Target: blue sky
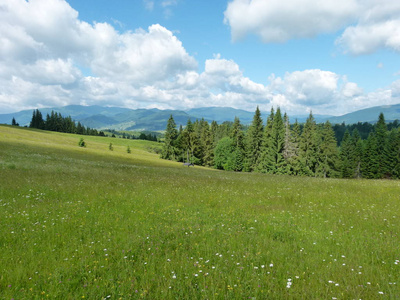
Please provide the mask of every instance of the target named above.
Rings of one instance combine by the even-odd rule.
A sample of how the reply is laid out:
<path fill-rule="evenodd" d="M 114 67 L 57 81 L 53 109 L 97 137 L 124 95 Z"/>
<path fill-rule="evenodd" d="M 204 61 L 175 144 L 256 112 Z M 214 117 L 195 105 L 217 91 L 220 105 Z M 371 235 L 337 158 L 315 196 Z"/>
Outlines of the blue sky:
<path fill-rule="evenodd" d="M 276 0 L 120 0 L 116 1 L 102 0 L 0 0 L 0 114 L 26 109 L 61 106 L 71 104 L 120 106 L 134 108 L 189 109 L 194 107 L 225 106 L 254 111 L 257 105 L 265 111 L 278 106 L 291 115 L 303 115 L 308 113 L 340 115 L 367 107 L 400 103 L 400 3 L 390 0 L 288 0 L 283 2 Z"/>

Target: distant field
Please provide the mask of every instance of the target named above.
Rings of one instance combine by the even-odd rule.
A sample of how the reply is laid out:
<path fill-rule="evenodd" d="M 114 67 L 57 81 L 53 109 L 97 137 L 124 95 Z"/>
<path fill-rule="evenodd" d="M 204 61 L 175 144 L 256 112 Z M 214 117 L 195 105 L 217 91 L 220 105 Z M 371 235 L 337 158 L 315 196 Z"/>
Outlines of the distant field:
<path fill-rule="evenodd" d="M 348 180 L 322 179 L 218 171 L 199 167 L 187 168 L 178 163 L 159 159 L 157 154 L 148 152 L 149 147 L 160 147 L 155 142 L 83 136 L 88 145 L 85 149 L 77 146 L 81 136 L 0 126 L 0 299 L 302 299 L 400 299 L 400 181 Z M 108 150 L 112 142 L 114 151 Z M 126 151 L 129 144 L 132 154 Z"/>

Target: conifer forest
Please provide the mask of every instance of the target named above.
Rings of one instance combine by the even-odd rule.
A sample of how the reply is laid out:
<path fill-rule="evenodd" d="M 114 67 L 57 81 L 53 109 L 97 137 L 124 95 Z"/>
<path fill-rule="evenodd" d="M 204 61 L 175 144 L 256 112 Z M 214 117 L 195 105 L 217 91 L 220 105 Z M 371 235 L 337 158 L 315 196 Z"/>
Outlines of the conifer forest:
<path fill-rule="evenodd" d="M 188 121 L 186 126 L 177 129 L 172 114 L 168 121 L 165 134 L 165 141 L 161 155 L 163 159 L 192 163 L 196 165 L 210 166 L 222 170 L 296 175 L 329 178 L 400 178 L 400 128 L 397 121 L 387 124 L 381 112 L 375 125 L 368 125 L 369 131 L 360 133 L 356 126 L 335 125 L 335 131 L 329 121 L 322 124 L 317 124 L 311 112 L 305 124 L 296 123 L 291 124 L 286 113 L 282 116 L 281 109 L 272 109 L 265 123 L 263 122 L 259 108 L 257 107 L 251 125 L 246 127 L 241 124 L 239 118 L 235 118 L 234 122 L 226 122 L 219 125 L 214 121 L 210 124 L 204 120 Z M 339 144 L 336 136 L 344 127 Z"/>

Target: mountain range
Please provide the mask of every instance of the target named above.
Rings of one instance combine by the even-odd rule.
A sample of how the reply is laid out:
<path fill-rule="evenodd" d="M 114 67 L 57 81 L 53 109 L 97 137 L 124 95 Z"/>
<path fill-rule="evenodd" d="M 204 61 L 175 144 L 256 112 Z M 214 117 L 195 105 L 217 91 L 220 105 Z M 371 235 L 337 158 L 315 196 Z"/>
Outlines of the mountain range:
<path fill-rule="evenodd" d="M 53 111 L 60 113 L 64 116 L 71 116 L 75 121 L 79 122 L 88 127 L 98 129 L 130 130 L 133 131 L 159 131 L 165 129 L 168 118 L 172 115 L 177 125 L 185 125 L 189 119 L 194 120 L 203 118 L 209 122 L 216 120 L 219 124 L 225 121 L 233 121 L 236 115 L 240 119 L 242 124 L 250 124 L 255 113 L 229 107 L 207 107 L 185 110 L 133 109 L 114 107 L 92 106 L 70 105 L 68 106 L 53 108 L 42 108 L 40 110 L 44 118 Z M 390 105 L 373 107 L 357 111 L 340 116 L 318 115 L 313 115 L 317 123 L 324 122 L 328 120 L 333 124 L 338 123 L 343 123 L 350 124 L 360 122 L 368 122 L 372 123 L 376 122 L 380 112 L 384 113 L 386 121 L 400 120 L 400 104 Z M 0 123 L 10 124 L 13 117 L 22 126 L 28 125 L 32 117 L 32 110 L 24 110 L 19 112 L 7 114 L 0 114 Z M 304 122 L 309 115 L 297 115 L 295 116 L 289 116 L 292 123 L 297 119 L 300 122 Z M 265 121 L 270 112 L 262 112 L 263 118 Z"/>

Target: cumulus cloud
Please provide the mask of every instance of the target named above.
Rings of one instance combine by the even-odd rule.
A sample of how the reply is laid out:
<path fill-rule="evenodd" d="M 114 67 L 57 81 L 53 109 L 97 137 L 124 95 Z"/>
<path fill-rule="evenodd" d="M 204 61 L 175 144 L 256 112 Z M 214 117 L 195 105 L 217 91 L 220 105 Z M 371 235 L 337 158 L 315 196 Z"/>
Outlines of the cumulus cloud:
<path fill-rule="evenodd" d="M 225 12 L 225 23 L 230 26 L 233 40 L 238 40 L 249 34 L 259 35 L 263 42 L 282 42 L 298 38 L 308 38 L 327 33 L 333 33 L 344 30 L 343 34 L 337 39 L 336 44 L 341 46 L 345 52 L 357 55 L 371 53 L 381 48 L 389 48 L 400 52 L 400 2 L 389 0 L 326 0 L 322 1 L 308 0 L 288 0 L 283 2 L 276 0 L 265 1 L 261 0 L 234 0 L 229 3 Z"/>
<path fill-rule="evenodd" d="M 312 37 L 321 33 L 334 32 L 346 25 L 354 19 L 359 5 L 356 0 L 326 0 L 322 1 L 308 0 L 290 0 L 286 1 L 272 0 L 268 1 L 258 0 L 234 0 L 228 4 L 225 14 L 225 22 L 230 25 L 233 39 L 236 40 L 241 38 L 250 33 L 252 33 L 260 36 L 264 42 L 284 42 L 293 38 L 297 38 Z"/>
<path fill-rule="evenodd" d="M 197 61 L 188 53 L 176 35 L 166 28 L 157 24 L 133 31 L 119 32 L 109 23 L 87 23 L 80 20 L 78 12 L 62 0 L 3 0 L 0 10 L 0 111 L 3 113 L 25 109 L 61 106 L 71 104 L 98 105 L 109 105 L 133 108 L 147 108 L 182 109 L 210 106 L 229 106 L 253 111 L 258 104 L 262 110 L 268 110 L 273 105 L 293 114 L 303 114 L 312 107 L 315 113 L 343 113 L 345 108 L 356 109 L 374 105 L 391 104 L 400 98 L 400 81 L 384 89 L 366 95 L 356 83 L 347 81 L 345 76 L 318 69 L 297 71 L 278 77 L 272 74 L 266 83 L 255 82 L 244 75 L 240 67 L 234 60 L 224 58 L 218 54 L 204 62 L 204 72 L 198 72 Z M 256 1 L 242 1 L 232 1 L 244 5 L 261 4 Z M 165 2 L 166 7 L 175 5 L 176 1 Z M 259 22 L 255 15 L 253 21 L 256 26 Z M 320 5 L 326 10 L 329 2 Z M 379 20 L 379 16 L 374 16 L 372 20 Z M 348 9 L 343 6 L 340 11 Z"/>
<path fill-rule="evenodd" d="M 296 71 L 291 73 L 287 73 L 281 78 L 274 75 L 270 76 L 270 84 L 268 87 L 270 91 L 269 97 L 271 106 L 279 106 L 290 114 L 303 114 L 308 111 L 312 111 L 318 114 L 341 115 L 353 111 L 373 106 L 395 104 L 399 102 L 400 90 L 400 80 L 395 82 L 391 86 L 372 92 L 366 94 L 356 83 L 348 81 L 346 76 L 323 70 L 314 69 L 312 70 Z"/>

